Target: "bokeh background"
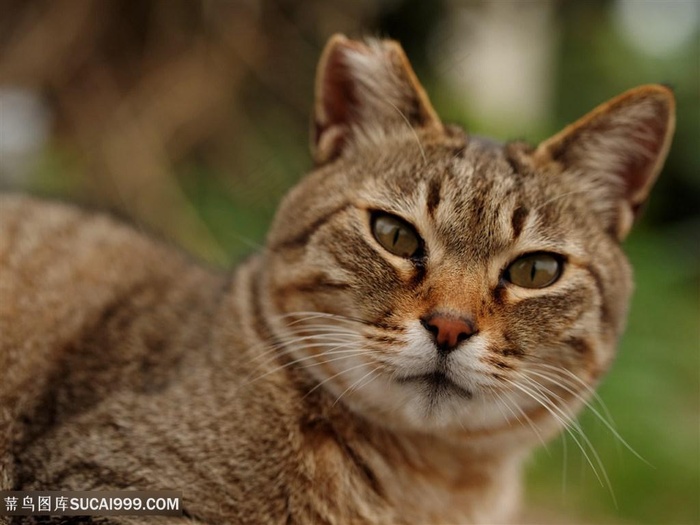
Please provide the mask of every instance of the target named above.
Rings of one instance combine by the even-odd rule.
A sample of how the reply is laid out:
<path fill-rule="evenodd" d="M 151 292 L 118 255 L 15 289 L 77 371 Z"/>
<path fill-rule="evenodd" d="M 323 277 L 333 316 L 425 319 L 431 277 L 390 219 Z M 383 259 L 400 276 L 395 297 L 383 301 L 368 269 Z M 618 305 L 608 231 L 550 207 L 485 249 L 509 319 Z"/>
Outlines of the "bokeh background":
<path fill-rule="evenodd" d="M 586 438 L 560 437 L 534 456 L 528 467 L 528 498 L 535 520 L 557 523 L 700 524 L 700 4 L 697 0 L 485 1 L 430 0 L 0 0 L 0 187 L 54 196 L 115 212 L 162 237 L 171 239 L 214 265 L 229 265 L 260 245 L 280 197 L 311 165 L 306 144 L 315 65 L 325 40 L 332 34 L 390 36 L 403 44 L 440 115 L 478 134 L 537 142 L 605 100 L 635 85 L 659 81 L 673 86 L 678 99 L 678 126 L 671 153 L 644 217 L 625 246 L 636 269 L 637 288 L 628 329 L 615 367 L 602 386 L 599 400 L 580 418 Z M 645 461 L 627 450 L 618 433 Z M 615 431 L 598 419 L 599 412 Z"/>

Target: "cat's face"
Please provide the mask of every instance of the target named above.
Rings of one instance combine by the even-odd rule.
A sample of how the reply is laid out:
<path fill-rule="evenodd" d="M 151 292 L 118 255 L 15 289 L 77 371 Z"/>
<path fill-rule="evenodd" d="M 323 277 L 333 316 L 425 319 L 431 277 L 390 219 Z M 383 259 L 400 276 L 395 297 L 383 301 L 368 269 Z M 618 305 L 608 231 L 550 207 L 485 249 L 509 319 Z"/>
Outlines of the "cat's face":
<path fill-rule="evenodd" d="M 626 263 L 617 245 L 591 210 L 584 188 L 575 178 L 515 171 L 501 149 L 488 149 L 467 137 L 423 138 L 420 148 L 415 137 L 408 133 L 380 147 L 366 147 L 357 159 L 314 174 L 294 192 L 282 211 L 282 236 L 270 240 L 280 253 L 274 276 L 277 311 L 281 314 L 300 313 L 286 318 L 290 342 L 297 338 L 295 357 L 316 356 L 300 362 L 336 396 L 350 404 L 388 419 L 399 417 L 417 426 L 463 425 L 469 428 L 486 427 L 539 410 L 544 387 L 565 398 L 573 395 L 554 386 L 560 384 L 578 392 L 608 366 L 631 285 Z M 316 316 L 315 311 L 338 317 Z"/>
<path fill-rule="evenodd" d="M 292 191 L 282 205 L 269 239 L 266 303 L 271 313 L 271 322 L 289 360 L 308 371 L 324 389 L 357 412 L 390 425 L 420 429 L 487 431 L 519 424 L 541 432 L 572 417 L 612 358 L 623 325 L 631 286 L 630 271 L 618 244 L 629 228 L 635 205 L 647 194 L 649 182 L 639 182 L 632 192 L 622 188 L 623 180 L 599 171 L 587 175 L 582 151 L 573 151 L 571 133 L 581 133 L 581 126 L 534 149 L 519 144 L 501 146 L 470 137 L 459 130 L 442 126 L 392 43 L 364 45 L 339 39 L 328 47 L 319 72 L 320 110 L 317 106 L 316 159 L 321 166 Z M 616 119 L 631 126 L 631 113 L 639 113 L 642 132 L 627 156 L 637 172 L 641 160 L 665 154 L 671 117 L 657 118 L 655 97 Z M 607 148 L 605 152 L 614 171 L 626 157 Z M 371 83 L 362 79 L 368 67 L 379 67 L 388 78 L 373 74 Z M 603 139 L 590 140 L 586 132 L 583 153 Z M 614 122 L 601 127 L 609 134 Z M 643 145 L 648 151 L 633 157 Z M 662 101 L 664 93 L 651 93 Z"/>

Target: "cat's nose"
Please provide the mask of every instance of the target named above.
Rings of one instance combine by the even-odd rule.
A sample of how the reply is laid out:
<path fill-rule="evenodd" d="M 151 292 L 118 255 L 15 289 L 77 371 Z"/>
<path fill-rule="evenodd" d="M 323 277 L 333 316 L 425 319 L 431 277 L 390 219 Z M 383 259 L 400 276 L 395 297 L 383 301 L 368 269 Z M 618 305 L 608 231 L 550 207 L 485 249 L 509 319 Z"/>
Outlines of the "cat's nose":
<path fill-rule="evenodd" d="M 477 330 L 473 321 L 469 318 L 452 316 L 441 314 L 432 314 L 422 318 L 421 323 L 427 331 L 431 333 L 439 352 L 445 355 L 456 349 L 459 344 L 475 334 Z"/>

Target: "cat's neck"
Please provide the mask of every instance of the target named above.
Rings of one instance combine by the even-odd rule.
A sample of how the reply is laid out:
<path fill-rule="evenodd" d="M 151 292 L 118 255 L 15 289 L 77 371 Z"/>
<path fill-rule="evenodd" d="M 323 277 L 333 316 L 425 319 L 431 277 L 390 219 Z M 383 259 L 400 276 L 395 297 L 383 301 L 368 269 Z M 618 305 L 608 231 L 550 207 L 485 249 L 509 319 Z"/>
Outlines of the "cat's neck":
<path fill-rule="evenodd" d="M 302 425 L 307 441 L 317 444 L 327 441 L 342 451 L 347 462 L 343 471 L 356 470 L 368 485 L 396 508 L 402 508 L 407 516 L 420 517 L 420 522 L 506 523 L 519 502 L 521 469 L 524 450 L 514 446 L 509 436 L 461 435 L 446 436 L 387 428 L 353 413 L 329 395 L 319 389 L 305 399 L 305 419 Z"/>

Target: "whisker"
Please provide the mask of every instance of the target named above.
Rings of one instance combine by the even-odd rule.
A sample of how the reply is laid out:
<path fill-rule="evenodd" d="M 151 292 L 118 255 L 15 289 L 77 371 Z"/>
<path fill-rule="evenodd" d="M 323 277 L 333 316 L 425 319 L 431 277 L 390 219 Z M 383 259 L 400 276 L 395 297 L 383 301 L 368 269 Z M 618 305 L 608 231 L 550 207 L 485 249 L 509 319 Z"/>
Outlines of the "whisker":
<path fill-rule="evenodd" d="M 551 407 L 555 409 L 571 422 L 571 427 L 578 432 L 584 443 L 589 449 L 599 468 L 605 483 L 600 478 L 594 468 L 594 473 L 603 487 L 607 487 L 615 506 L 617 509 L 617 500 L 614 491 L 603 462 L 593 444 L 585 433 L 580 423 L 575 419 L 575 415 L 569 411 L 566 411 L 555 403 L 545 394 L 544 398 L 549 401 Z M 525 378 L 525 379 L 541 388 L 564 404 L 565 400 L 551 390 L 545 387 L 540 383 L 531 378 Z M 572 439 L 574 434 L 570 432 Z"/>
<path fill-rule="evenodd" d="M 293 321 L 290 325 L 300 323 L 309 320 L 321 318 L 325 318 L 354 323 L 357 323 L 365 325 L 373 325 L 370 322 L 360 318 L 324 312 L 314 311 L 297 311 L 275 316 L 275 319 L 283 320 L 289 318 L 304 316 L 303 318 Z"/>
<path fill-rule="evenodd" d="M 349 392 L 360 388 L 360 384 L 364 380 L 369 376 L 373 376 L 381 367 L 377 366 L 369 372 L 356 381 L 342 392 L 337 398 L 334 402 L 332 406 L 335 406 L 345 394 Z M 375 379 L 375 377 L 371 377 L 370 382 Z"/>
<path fill-rule="evenodd" d="M 290 337 L 281 339 L 278 343 L 269 346 L 267 350 L 260 353 L 251 359 L 252 362 L 258 361 L 273 354 L 272 360 L 278 355 L 292 352 L 298 349 L 299 345 L 305 348 L 328 346 L 335 344 L 361 343 L 364 339 L 359 336 L 355 338 L 345 338 L 348 334 L 340 334 L 330 333 L 328 334 L 320 334 L 301 337 Z M 305 344 L 304 341 L 319 341 Z M 298 343 L 304 343 L 302 346 Z M 344 337 L 337 337 L 340 335 Z"/>
<path fill-rule="evenodd" d="M 356 356 L 367 352 L 361 348 L 360 349 L 354 348 L 346 350 L 342 349 L 353 345 L 348 343 L 348 344 L 339 345 L 332 347 L 329 351 L 314 355 L 301 357 L 281 365 L 245 383 L 240 386 L 246 386 L 258 380 L 285 369 L 294 366 L 298 363 L 313 359 L 318 359 L 319 357 L 331 355 L 336 355 L 340 353 L 352 353 L 352 356 Z M 264 367 L 264 365 L 274 361 L 274 358 L 256 367 L 255 370 L 259 370 Z M 322 365 L 322 362 L 317 363 Z"/>
<path fill-rule="evenodd" d="M 500 404 L 504 405 L 518 422 L 523 427 L 524 423 L 520 416 L 513 411 L 513 406 L 522 415 L 526 422 L 527 422 L 538 439 L 546 452 L 551 455 L 548 446 L 546 442 L 530 417 L 525 413 L 523 409 L 514 402 L 508 404 L 509 399 L 501 393 L 489 385 L 488 388 L 494 395 L 497 405 L 497 406 L 507 422 L 508 418 L 500 408 Z"/>
<path fill-rule="evenodd" d="M 562 198 L 572 195 L 587 193 L 590 192 L 587 190 L 573 190 L 575 191 L 566 192 L 558 195 L 549 199 L 543 203 L 534 208 L 533 211 L 537 211 L 545 206 Z"/>
<path fill-rule="evenodd" d="M 309 335 L 320 334 L 333 333 L 354 336 L 362 336 L 362 334 L 356 330 L 347 329 L 329 325 L 299 325 L 286 330 L 282 337 L 295 336 L 301 334 L 311 334 Z"/>
<path fill-rule="evenodd" d="M 305 394 L 304 398 L 308 397 L 312 393 L 319 388 L 324 384 L 330 381 L 343 374 L 348 373 L 356 369 L 366 366 L 366 363 L 362 363 L 341 371 L 325 379 L 317 384 L 310 390 Z"/>
<path fill-rule="evenodd" d="M 531 374 L 547 380 L 552 381 L 555 385 L 569 393 L 584 403 L 585 407 L 591 411 L 598 419 L 613 435 L 622 445 L 636 457 L 649 466 L 653 466 L 635 450 L 603 416 L 599 411 L 582 396 L 577 392 L 568 387 L 564 384 L 556 380 L 557 378 L 551 377 L 545 374 L 539 373 L 532 370 L 527 370 Z"/>
<path fill-rule="evenodd" d="M 300 368 L 304 369 L 311 368 L 324 365 L 330 363 L 347 359 L 358 356 L 356 352 L 353 352 L 352 354 L 325 360 L 316 362 L 309 365 L 306 365 Z M 350 350 L 343 350 L 345 351 L 333 352 L 333 354 L 345 353 L 349 353 L 353 351 Z"/>
<path fill-rule="evenodd" d="M 566 493 L 568 473 L 568 450 L 567 433 L 561 433 L 562 449 L 562 456 L 563 454 L 562 463 L 562 494 Z"/>
<path fill-rule="evenodd" d="M 615 426 L 613 418 L 607 406 L 601 397 L 594 388 L 572 372 L 564 367 L 555 366 L 548 363 L 537 362 L 536 365 L 546 368 L 554 372 L 564 372 L 572 379 L 582 386 L 593 399 L 598 402 L 604 414 L 611 424 Z"/>
<path fill-rule="evenodd" d="M 571 414 L 567 414 L 562 408 L 558 406 L 549 398 L 545 395 L 539 394 L 524 386 L 516 382 L 506 378 L 506 380 L 510 385 L 519 390 L 532 399 L 549 412 L 552 417 L 562 425 L 564 429 L 576 443 L 600 484 L 608 489 L 615 505 L 617 508 L 617 500 L 605 468 L 600 457 L 591 442 L 585 434 L 580 426 L 576 423 Z M 589 448 L 600 469 L 600 474 L 583 445 Z M 573 430 L 577 431 L 583 441 L 583 444 L 579 440 L 574 433 Z M 523 378 L 529 380 L 533 383 L 541 387 L 538 383 L 528 378 Z"/>
<path fill-rule="evenodd" d="M 415 129 L 411 124 L 409 120 L 403 112 L 403 111 L 390 101 L 387 100 L 387 103 L 393 107 L 397 111 L 411 131 L 415 139 L 420 151 L 425 164 L 428 163 L 424 148 L 417 133 Z"/>

